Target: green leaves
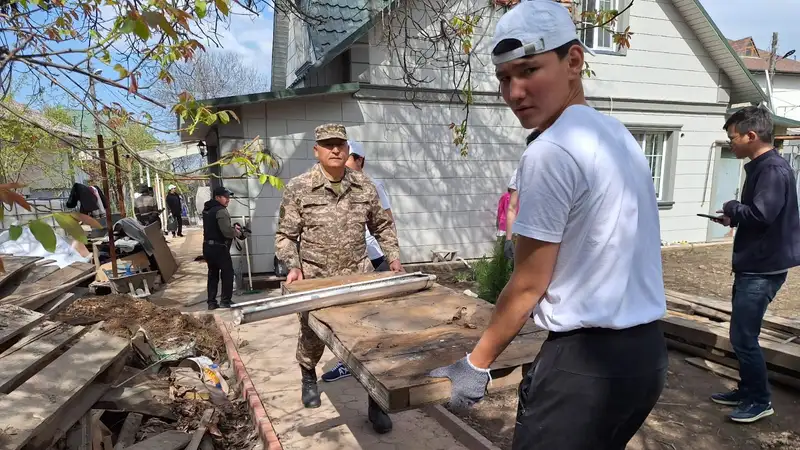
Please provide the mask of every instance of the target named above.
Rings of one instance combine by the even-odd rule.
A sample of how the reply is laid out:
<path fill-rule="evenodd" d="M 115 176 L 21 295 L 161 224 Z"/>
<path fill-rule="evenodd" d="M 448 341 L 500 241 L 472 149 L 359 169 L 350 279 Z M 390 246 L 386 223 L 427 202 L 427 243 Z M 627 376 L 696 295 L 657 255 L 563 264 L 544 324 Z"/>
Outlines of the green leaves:
<path fill-rule="evenodd" d="M 228 113 L 224 111 L 221 111 L 217 113 L 217 117 L 223 125 L 229 123 L 230 119 Z"/>
<path fill-rule="evenodd" d="M 220 13 L 221 13 L 226 16 L 229 14 L 229 5 L 226 0 L 215 0 L 215 4 Z"/>
<path fill-rule="evenodd" d="M 43 246 L 48 252 L 55 252 L 56 246 L 56 236 L 54 231 L 51 226 L 39 219 L 31 221 L 28 225 L 31 231 L 34 236 Z"/>
<path fill-rule="evenodd" d="M 119 78 L 123 79 L 128 77 L 128 70 L 120 64 L 119 63 L 114 66 L 114 70 L 118 72 L 119 76 Z"/>
<path fill-rule="evenodd" d="M 144 41 L 148 40 L 150 36 L 150 31 L 148 26 L 145 22 L 141 20 L 136 20 L 134 28 L 134 33 Z"/>
<path fill-rule="evenodd" d="M 64 229 L 67 234 L 84 244 L 88 243 L 86 234 L 78 221 L 73 217 L 71 213 L 66 213 L 60 212 L 58 213 L 54 213 L 53 216 L 61 228 Z"/>
<path fill-rule="evenodd" d="M 207 12 L 207 2 L 204 0 L 196 0 L 195 5 L 195 10 L 198 17 L 198 18 L 202 19 L 206 16 Z"/>
<path fill-rule="evenodd" d="M 261 174 L 259 177 L 259 183 L 263 185 L 264 184 L 268 181 L 269 176 L 266 174 Z"/>
<path fill-rule="evenodd" d="M 23 229 L 20 225 L 11 225 L 9 232 L 10 239 L 15 241 L 21 237 Z"/>

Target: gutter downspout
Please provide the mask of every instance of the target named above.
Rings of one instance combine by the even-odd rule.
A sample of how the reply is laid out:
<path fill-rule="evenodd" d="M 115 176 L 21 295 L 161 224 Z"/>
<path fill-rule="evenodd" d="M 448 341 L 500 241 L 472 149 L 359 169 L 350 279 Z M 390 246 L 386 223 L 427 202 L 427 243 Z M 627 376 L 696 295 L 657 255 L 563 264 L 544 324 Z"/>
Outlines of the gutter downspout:
<path fill-rule="evenodd" d="M 712 161 L 715 155 L 715 150 L 718 145 L 721 148 L 726 145 L 728 145 L 728 140 L 717 140 L 711 144 L 709 151 L 709 156 L 707 161 L 706 178 L 705 176 L 703 195 L 701 206 L 704 206 L 707 200 L 708 185 L 711 174 Z"/>

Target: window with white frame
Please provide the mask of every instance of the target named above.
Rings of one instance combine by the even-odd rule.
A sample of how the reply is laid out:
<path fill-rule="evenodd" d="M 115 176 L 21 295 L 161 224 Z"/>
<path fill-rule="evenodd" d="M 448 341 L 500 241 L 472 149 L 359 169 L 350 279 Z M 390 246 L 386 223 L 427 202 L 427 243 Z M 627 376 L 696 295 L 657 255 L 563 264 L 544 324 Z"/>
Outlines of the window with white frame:
<path fill-rule="evenodd" d="M 581 39 L 588 48 L 595 50 L 601 50 L 616 51 L 616 46 L 613 41 L 613 34 L 605 28 L 614 28 L 610 26 L 616 24 L 616 22 L 602 27 L 596 26 L 596 24 L 588 20 L 585 15 L 581 27 Z M 583 12 L 590 11 L 598 11 L 616 9 L 618 6 L 618 0 L 582 0 L 581 4 Z"/>
<path fill-rule="evenodd" d="M 639 143 L 643 150 L 649 165 L 656 193 L 657 200 L 662 200 L 664 188 L 665 158 L 666 151 L 669 134 L 668 132 L 640 132 L 635 131 L 631 133 Z"/>

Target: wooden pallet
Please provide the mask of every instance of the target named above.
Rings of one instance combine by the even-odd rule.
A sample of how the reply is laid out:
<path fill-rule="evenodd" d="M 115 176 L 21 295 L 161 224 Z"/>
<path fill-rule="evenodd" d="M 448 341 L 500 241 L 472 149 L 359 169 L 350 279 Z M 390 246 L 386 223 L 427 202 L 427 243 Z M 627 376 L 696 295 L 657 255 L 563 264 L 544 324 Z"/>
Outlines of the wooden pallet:
<path fill-rule="evenodd" d="M 668 313 L 661 321 L 661 326 L 670 347 L 701 358 L 709 363 L 695 364 L 718 374 L 723 373 L 713 364 L 720 364 L 733 369 L 738 369 L 738 364 L 729 338 L 731 313 L 732 309 L 730 302 L 712 299 L 671 291 L 667 291 Z M 769 378 L 774 381 L 800 390 L 800 321 L 770 314 L 766 314 L 762 323 L 762 328 L 759 340 L 768 368 Z"/>
<path fill-rule="evenodd" d="M 350 369 L 356 379 L 364 386 L 375 401 L 389 413 L 448 400 L 452 386 L 447 379 L 435 379 L 427 376 L 431 370 L 457 361 L 473 348 L 488 323 L 494 307 L 485 301 L 466 296 L 438 284 L 431 289 L 407 295 L 343 306 L 320 309 L 309 312 L 309 325 L 325 343 Z M 529 322 L 493 365 L 491 390 L 500 390 L 518 385 L 529 365 L 534 359 L 547 333 Z M 285 288 L 285 293 L 291 293 L 373 279 L 386 274 L 368 274 L 296 282 Z M 461 319 L 452 320 L 460 312 Z"/>
<path fill-rule="evenodd" d="M 0 354 L 0 406 L 0 450 L 45 449 L 50 446 L 77 422 L 108 389 L 123 367 L 129 346 L 127 341 L 100 331 L 97 325 L 88 329 L 47 321 L 44 315 L 30 311 L 25 314 L 20 313 L 21 308 L 11 305 L 1 305 L 0 317 L 4 317 L 2 331 L 7 343 L 15 342 Z"/>
<path fill-rule="evenodd" d="M 94 264 L 76 262 L 68 266 L 43 275 L 31 283 L 24 283 L 8 295 L 0 299 L 0 304 L 11 304 L 31 309 L 37 309 L 73 288 L 82 282 L 86 281 L 94 276 Z"/>

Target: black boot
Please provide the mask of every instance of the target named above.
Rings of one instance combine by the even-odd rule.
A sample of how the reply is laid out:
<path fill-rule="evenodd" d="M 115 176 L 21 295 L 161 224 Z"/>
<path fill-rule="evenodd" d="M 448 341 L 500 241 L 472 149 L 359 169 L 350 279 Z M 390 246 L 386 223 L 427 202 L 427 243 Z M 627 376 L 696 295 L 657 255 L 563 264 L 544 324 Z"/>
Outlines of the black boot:
<path fill-rule="evenodd" d="M 374 431 L 379 434 L 384 434 L 390 432 L 393 426 L 391 419 L 386 412 L 383 411 L 377 403 L 369 396 L 368 419 L 372 424 Z"/>
<path fill-rule="evenodd" d="M 219 307 L 218 303 L 215 301 L 213 302 L 208 302 L 208 311 L 218 309 Z"/>
<path fill-rule="evenodd" d="M 305 408 L 318 408 L 321 404 L 320 396 L 318 390 L 316 373 L 314 369 L 308 370 L 301 367 L 302 377 L 302 402 Z"/>

